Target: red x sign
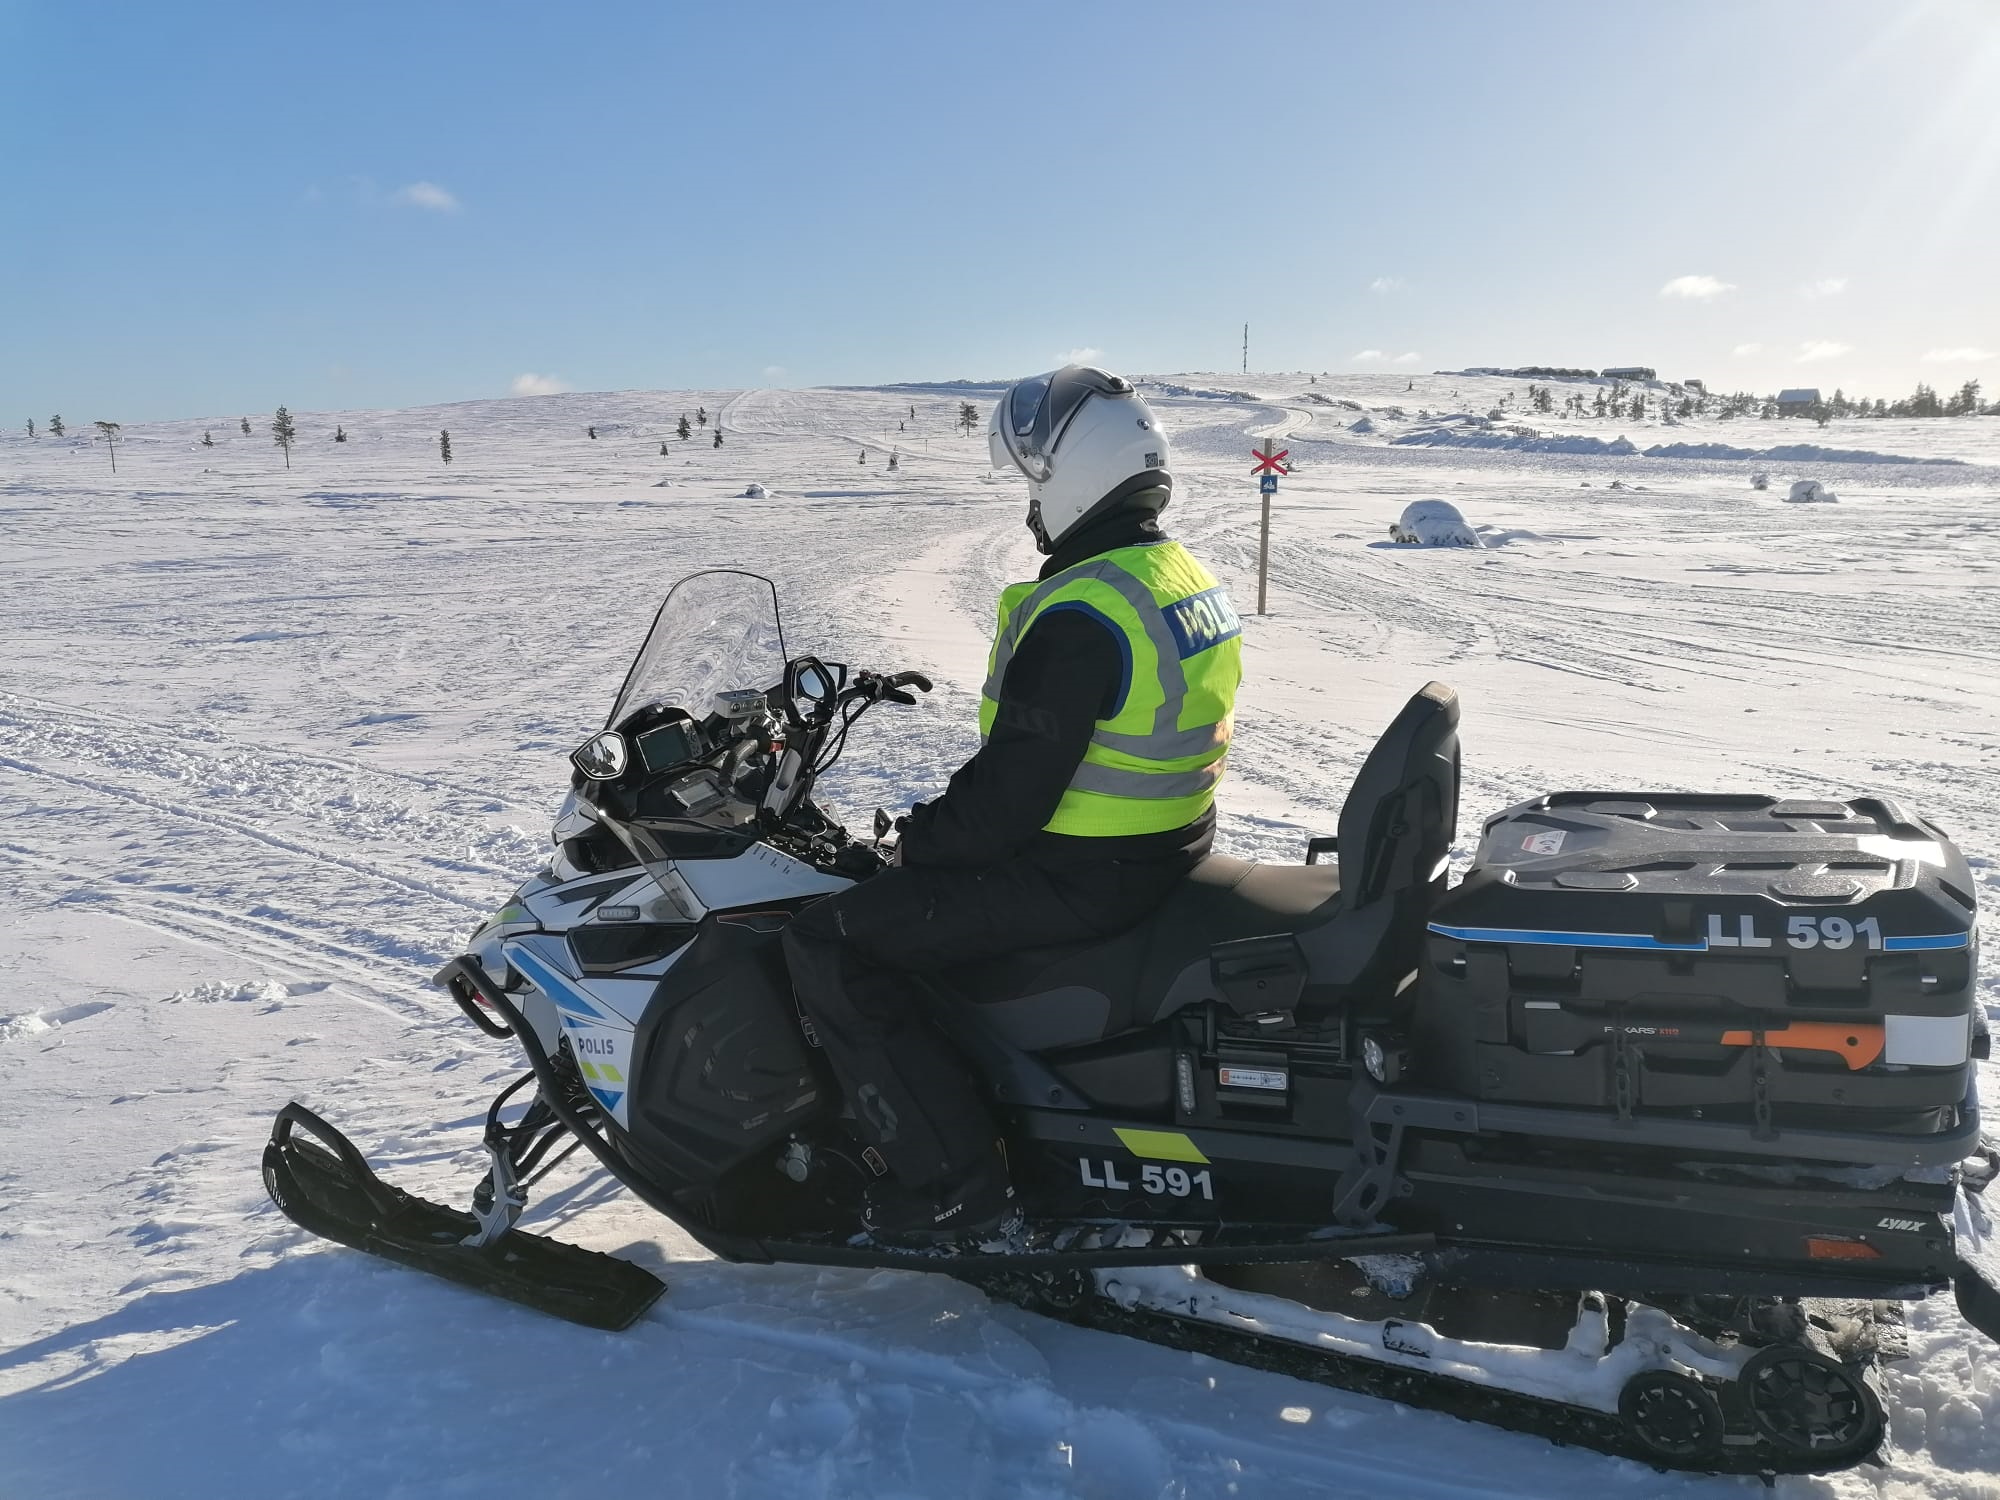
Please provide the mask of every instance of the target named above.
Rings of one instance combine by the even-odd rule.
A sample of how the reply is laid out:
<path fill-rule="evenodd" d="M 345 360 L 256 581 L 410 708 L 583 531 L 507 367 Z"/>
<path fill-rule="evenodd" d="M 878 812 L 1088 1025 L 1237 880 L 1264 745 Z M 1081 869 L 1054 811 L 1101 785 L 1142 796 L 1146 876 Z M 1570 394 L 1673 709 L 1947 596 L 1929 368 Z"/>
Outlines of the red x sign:
<path fill-rule="evenodd" d="M 1253 475 L 1260 475 L 1266 473 L 1289 474 L 1290 470 L 1280 462 L 1290 454 L 1288 449 L 1274 452 L 1253 449 L 1253 457 L 1258 460 L 1252 471 Z"/>

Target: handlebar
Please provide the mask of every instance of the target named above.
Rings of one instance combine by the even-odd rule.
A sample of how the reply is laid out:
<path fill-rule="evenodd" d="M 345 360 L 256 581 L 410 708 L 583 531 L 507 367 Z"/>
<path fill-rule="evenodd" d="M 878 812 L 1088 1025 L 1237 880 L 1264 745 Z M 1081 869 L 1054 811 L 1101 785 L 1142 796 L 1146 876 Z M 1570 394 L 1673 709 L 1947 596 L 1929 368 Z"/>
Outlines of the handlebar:
<path fill-rule="evenodd" d="M 864 671 L 857 674 L 854 683 L 840 694 L 843 702 L 863 701 L 872 702 L 889 701 L 912 707 L 917 701 L 916 697 L 903 689 L 912 686 L 925 693 L 932 691 L 933 683 L 925 674 L 913 671 L 884 675 Z"/>

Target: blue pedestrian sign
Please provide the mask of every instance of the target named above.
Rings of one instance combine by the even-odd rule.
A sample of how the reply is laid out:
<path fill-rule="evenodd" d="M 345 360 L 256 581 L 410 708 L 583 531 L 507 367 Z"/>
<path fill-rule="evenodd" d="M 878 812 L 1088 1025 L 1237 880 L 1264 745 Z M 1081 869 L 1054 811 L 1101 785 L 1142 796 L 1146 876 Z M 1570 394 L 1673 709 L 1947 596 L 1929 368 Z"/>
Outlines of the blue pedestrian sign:
<path fill-rule="evenodd" d="M 1276 494 L 1278 490 L 1278 475 L 1274 473 L 1268 473 L 1260 476 L 1260 493 L 1266 495 Z"/>

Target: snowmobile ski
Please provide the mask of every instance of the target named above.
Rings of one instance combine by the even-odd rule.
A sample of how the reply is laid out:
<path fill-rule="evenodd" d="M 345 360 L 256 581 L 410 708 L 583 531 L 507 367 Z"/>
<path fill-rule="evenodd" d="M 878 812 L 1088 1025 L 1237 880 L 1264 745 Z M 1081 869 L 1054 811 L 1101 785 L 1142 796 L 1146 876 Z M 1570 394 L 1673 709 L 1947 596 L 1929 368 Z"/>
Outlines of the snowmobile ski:
<path fill-rule="evenodd" d="M 487 1245 L 472 1244 L 483 1228 L 476 1216 L 421 1199 L 380 1180 L 346 1136 L 296 1101 L 279 1112 L 263 1157 L 262 1173 L 271 1199 L 294 1223 L 316 1235 L 588 1327 L 619 1332 L 634 1323 L 665 1290 L 665 1282 L 633 1263 L 510 1227 Z"/>

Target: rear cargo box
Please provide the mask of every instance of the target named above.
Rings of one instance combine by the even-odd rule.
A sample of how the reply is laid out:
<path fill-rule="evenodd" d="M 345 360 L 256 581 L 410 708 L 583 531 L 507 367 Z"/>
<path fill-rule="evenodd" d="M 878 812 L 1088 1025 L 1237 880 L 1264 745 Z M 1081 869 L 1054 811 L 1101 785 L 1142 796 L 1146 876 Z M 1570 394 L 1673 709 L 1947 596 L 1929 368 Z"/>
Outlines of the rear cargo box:
<path fill-rule="evenodd" d="M 1412 1024 L 1412 1080 L 1490 1101 L 1599 1109 L 1635 1119 L 1665 1116 L 1745 1123 L 1758 1131 L 1792 1126 L 1918 1133 L 1948 1127 L 1969 1083 L 1970 1058 L 1985 1038 L 1974 1017 L 1974 896 L 1966 861 L 1941 831 L 1890 800 L 1806 801 L 1750 796 L 1567 792 L 1520 804 L 1487 822 L 1472 871 L 1433 912 Z"/>

